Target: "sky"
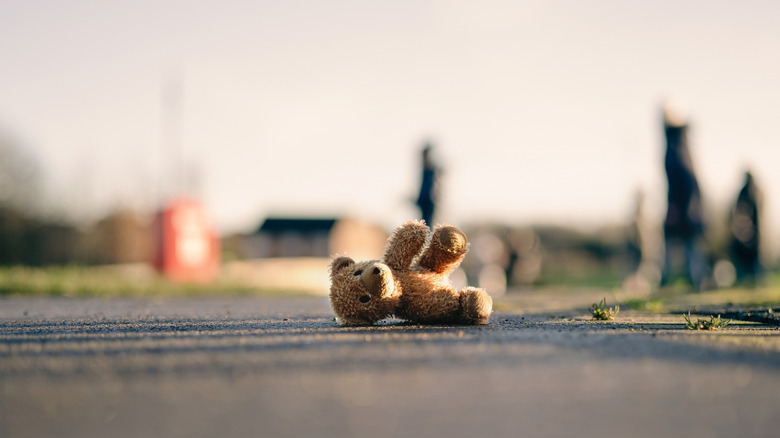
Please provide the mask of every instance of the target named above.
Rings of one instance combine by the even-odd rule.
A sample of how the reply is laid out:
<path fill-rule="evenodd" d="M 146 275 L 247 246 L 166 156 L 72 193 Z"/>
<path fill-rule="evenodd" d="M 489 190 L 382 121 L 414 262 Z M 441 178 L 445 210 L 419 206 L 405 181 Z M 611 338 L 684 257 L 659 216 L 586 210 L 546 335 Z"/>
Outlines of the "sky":
<path fill-rule="evenodd" d="M 749 167 L 764 191 L 767 234 L 780 232 L 780 128 L 780 25 L 780 3 L 772 1 L 482 1 L 203 1 L 0 1 L 0 131 L 19 140 L 44 168 L 48 204 L 90 218 L 123 205 L 147 209 L 183 187 L 203 201 L 221 233 L 250 231 L 269 215 L 356 216 L 390 228 L 417 214 L 412 201 L 419 183 L 419 151 L 424 141 L 434 142 L 434 155 L 443 171 L 440 220 L 458 224 L 486 221 L 514 224 L 549 223 L 589 226 L 630 221 L 638 191 L 644 192 L 649 219 L 659 222 L 664 213 L 665 185 L 660 107 L 673 100 L 689 113 L 693 160 L 712 221 L 722 221 Z"/>

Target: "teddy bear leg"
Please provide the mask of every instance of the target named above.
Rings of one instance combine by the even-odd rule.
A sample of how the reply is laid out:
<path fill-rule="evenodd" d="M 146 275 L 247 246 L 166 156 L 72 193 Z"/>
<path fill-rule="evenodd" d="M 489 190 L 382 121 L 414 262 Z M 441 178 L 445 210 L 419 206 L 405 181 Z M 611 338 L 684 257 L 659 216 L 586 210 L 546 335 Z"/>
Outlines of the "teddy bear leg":
<path fill-rule="evenodd" d="M 460 301 L 462 309 L 462 319 L 464 323 L 471 324 L 487 324 L 492 310 L 492 299 L 485 290 L 473 287 L 469 287 L 460 291 Z"/>
<path fill-rule="evenodd" d="M 442 289 L 434 291 L 419 293 L 412 291 L 404 292 L 401 298 L 401 303 L 400 310 L 396 316 L 411 321 L 419 323 L 435 324 L 440 323 L 445 324 L 458 323 L 462 318 L 462 306 L 460 300 L 459 293 L 453 289 Z"/>
<path fill-rule="evenodd" d="M 468 249 L 468 242 L 465 235 L 456 227 L 448 225 L 438 225 L 434 230 L 430 243 L 421 256 L 419 262 L 419 266 L 427 270 L 440 274 L 445 274 L 451 272 L 460 264 Z"/>

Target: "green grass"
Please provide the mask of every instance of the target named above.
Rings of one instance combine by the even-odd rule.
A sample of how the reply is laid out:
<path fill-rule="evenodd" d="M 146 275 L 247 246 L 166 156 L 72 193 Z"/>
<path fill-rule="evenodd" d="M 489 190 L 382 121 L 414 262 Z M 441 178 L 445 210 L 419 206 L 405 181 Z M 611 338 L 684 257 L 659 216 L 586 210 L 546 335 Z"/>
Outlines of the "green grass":
<path fill-rule="evenodd" d="M 663 313 L 667 311 L 667 301 L 662 299 L 655 299 L 650 298 L 646 299 L 629 299 L 625 300 L 622 304 L 626 307 L 633 310 L 638 310 L 650 312 L 655 313 Z"/>
<path fill-rule="evenodd" d="M 606 304 L 606 298 L 604 298 L 597 304 L 595 303 L 591 306 L 590 311 L 594 319 L 603 321 L 610 320 L 614 320 L 616 315 L 619 311 L 619 306 L 616 305 L 614 308 L 608 308 Z"/>
<path fill-rule="evenodd" d="M 780 307 L 780 285 L 775 284 L 756 288 L 745 288 L 735 287 L 702 292 L 692 292 L 688 290 L 671 288 L 663 289 L 654 292 L 649 296 L 645 298 L 628 299 L 621 303 L 627 308 L 658 313 L 688 309 L 696 310 L 701 308 L 725 306 L 733 306 L 747 308 Z"/>
<path fill-rule="evenodd" d="M 690 318 L 690 311 L 687 315 L 683 315 L 686 322 L 686 327 L 691 330 L 719 330 L 726 327 L 732 321 L 728 320 L 722 320 L 719 314 L 717 317 L 711 316 L 709 320 L 705 319 L 698 318 L 696 322 L 692 322 Z"/>
<path fill-rule="evenodd" d="M 544 268 L 539 278 L 535 283 L 536 286 L 561 286 L 581 288 L 608 289 L 620 289 L 623 279 L 621 275 L 614 270 L 607 267 L 569 268 L 560 268 Z"/>
<path fill-rule="evenodd" d="M 49 295 L 75 297 L 79 296 L 108 297 L 133 296 L 137 297 L 150 296 L 184 296 L 229 295 L 278 294 L 282 291 L 263 289 L 253 285 L 232 281 L 219 280 L 206 284 L 197 284 L 173 282 L 145 267 L 96 267 L 74 266 L 37 268 L 29 267 L 16 266 L 12 267 L 0 267 L 0 295 Z"/>
<path fill-rule="evenodd" d="M 625 299 L 621 304 L 630 309 L 657 313 L 676 312 L 712 307 L 734 306 L 744 308 L 780 307 L 780 270 L 773 270 L 768 272 L 762 283 L 756 287 L 735 286 L 727 288 L 699 292 L 695 292 L 688 286 L 676 285 L 653 291 L 649 296 L 638 298 Z"/>

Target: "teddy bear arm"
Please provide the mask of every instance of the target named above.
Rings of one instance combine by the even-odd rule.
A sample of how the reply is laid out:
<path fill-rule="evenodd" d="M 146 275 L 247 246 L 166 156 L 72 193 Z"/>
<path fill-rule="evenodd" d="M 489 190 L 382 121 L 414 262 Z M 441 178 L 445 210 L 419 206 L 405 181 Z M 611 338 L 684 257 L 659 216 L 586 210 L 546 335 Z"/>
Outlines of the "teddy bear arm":
<path fill-rule="evenodd" d="M 428 227 L 421 221 L 412 220 L 395 229 L 386 246 L 382 259 L 389 267 L 395 271 L 403 271 L 408 269 L 414 259 L 420 252 L 425 244 L 428 233 Z"/>
<path fill-rule="evenodd" d="M 443 224 L 436 226 L 431 237 L 429 245 L 425 248 L 420 258 L 418 263 L 421 268 L 435 273 L 444 275 L 448 274 L 457 268 L 465 256 L 468 250 L 468 242 L 466 237 L 460 229 L 450 225 Z"/>

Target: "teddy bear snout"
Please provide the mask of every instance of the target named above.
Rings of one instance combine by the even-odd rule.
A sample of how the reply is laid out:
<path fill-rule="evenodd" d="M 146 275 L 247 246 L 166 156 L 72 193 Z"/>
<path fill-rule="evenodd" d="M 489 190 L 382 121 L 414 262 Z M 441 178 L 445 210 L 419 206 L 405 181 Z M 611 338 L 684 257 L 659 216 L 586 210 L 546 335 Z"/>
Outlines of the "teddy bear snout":
<path fill-rule="evenodd" d="M 392 275 L 388 267 L 379 263 L 377 263 L 372 266 L 366 267 L 361 275 L 361 281 L 368 292 L 373 297 L 384 297 L 391 294 L 394 288 L 391 276 Z"/>

